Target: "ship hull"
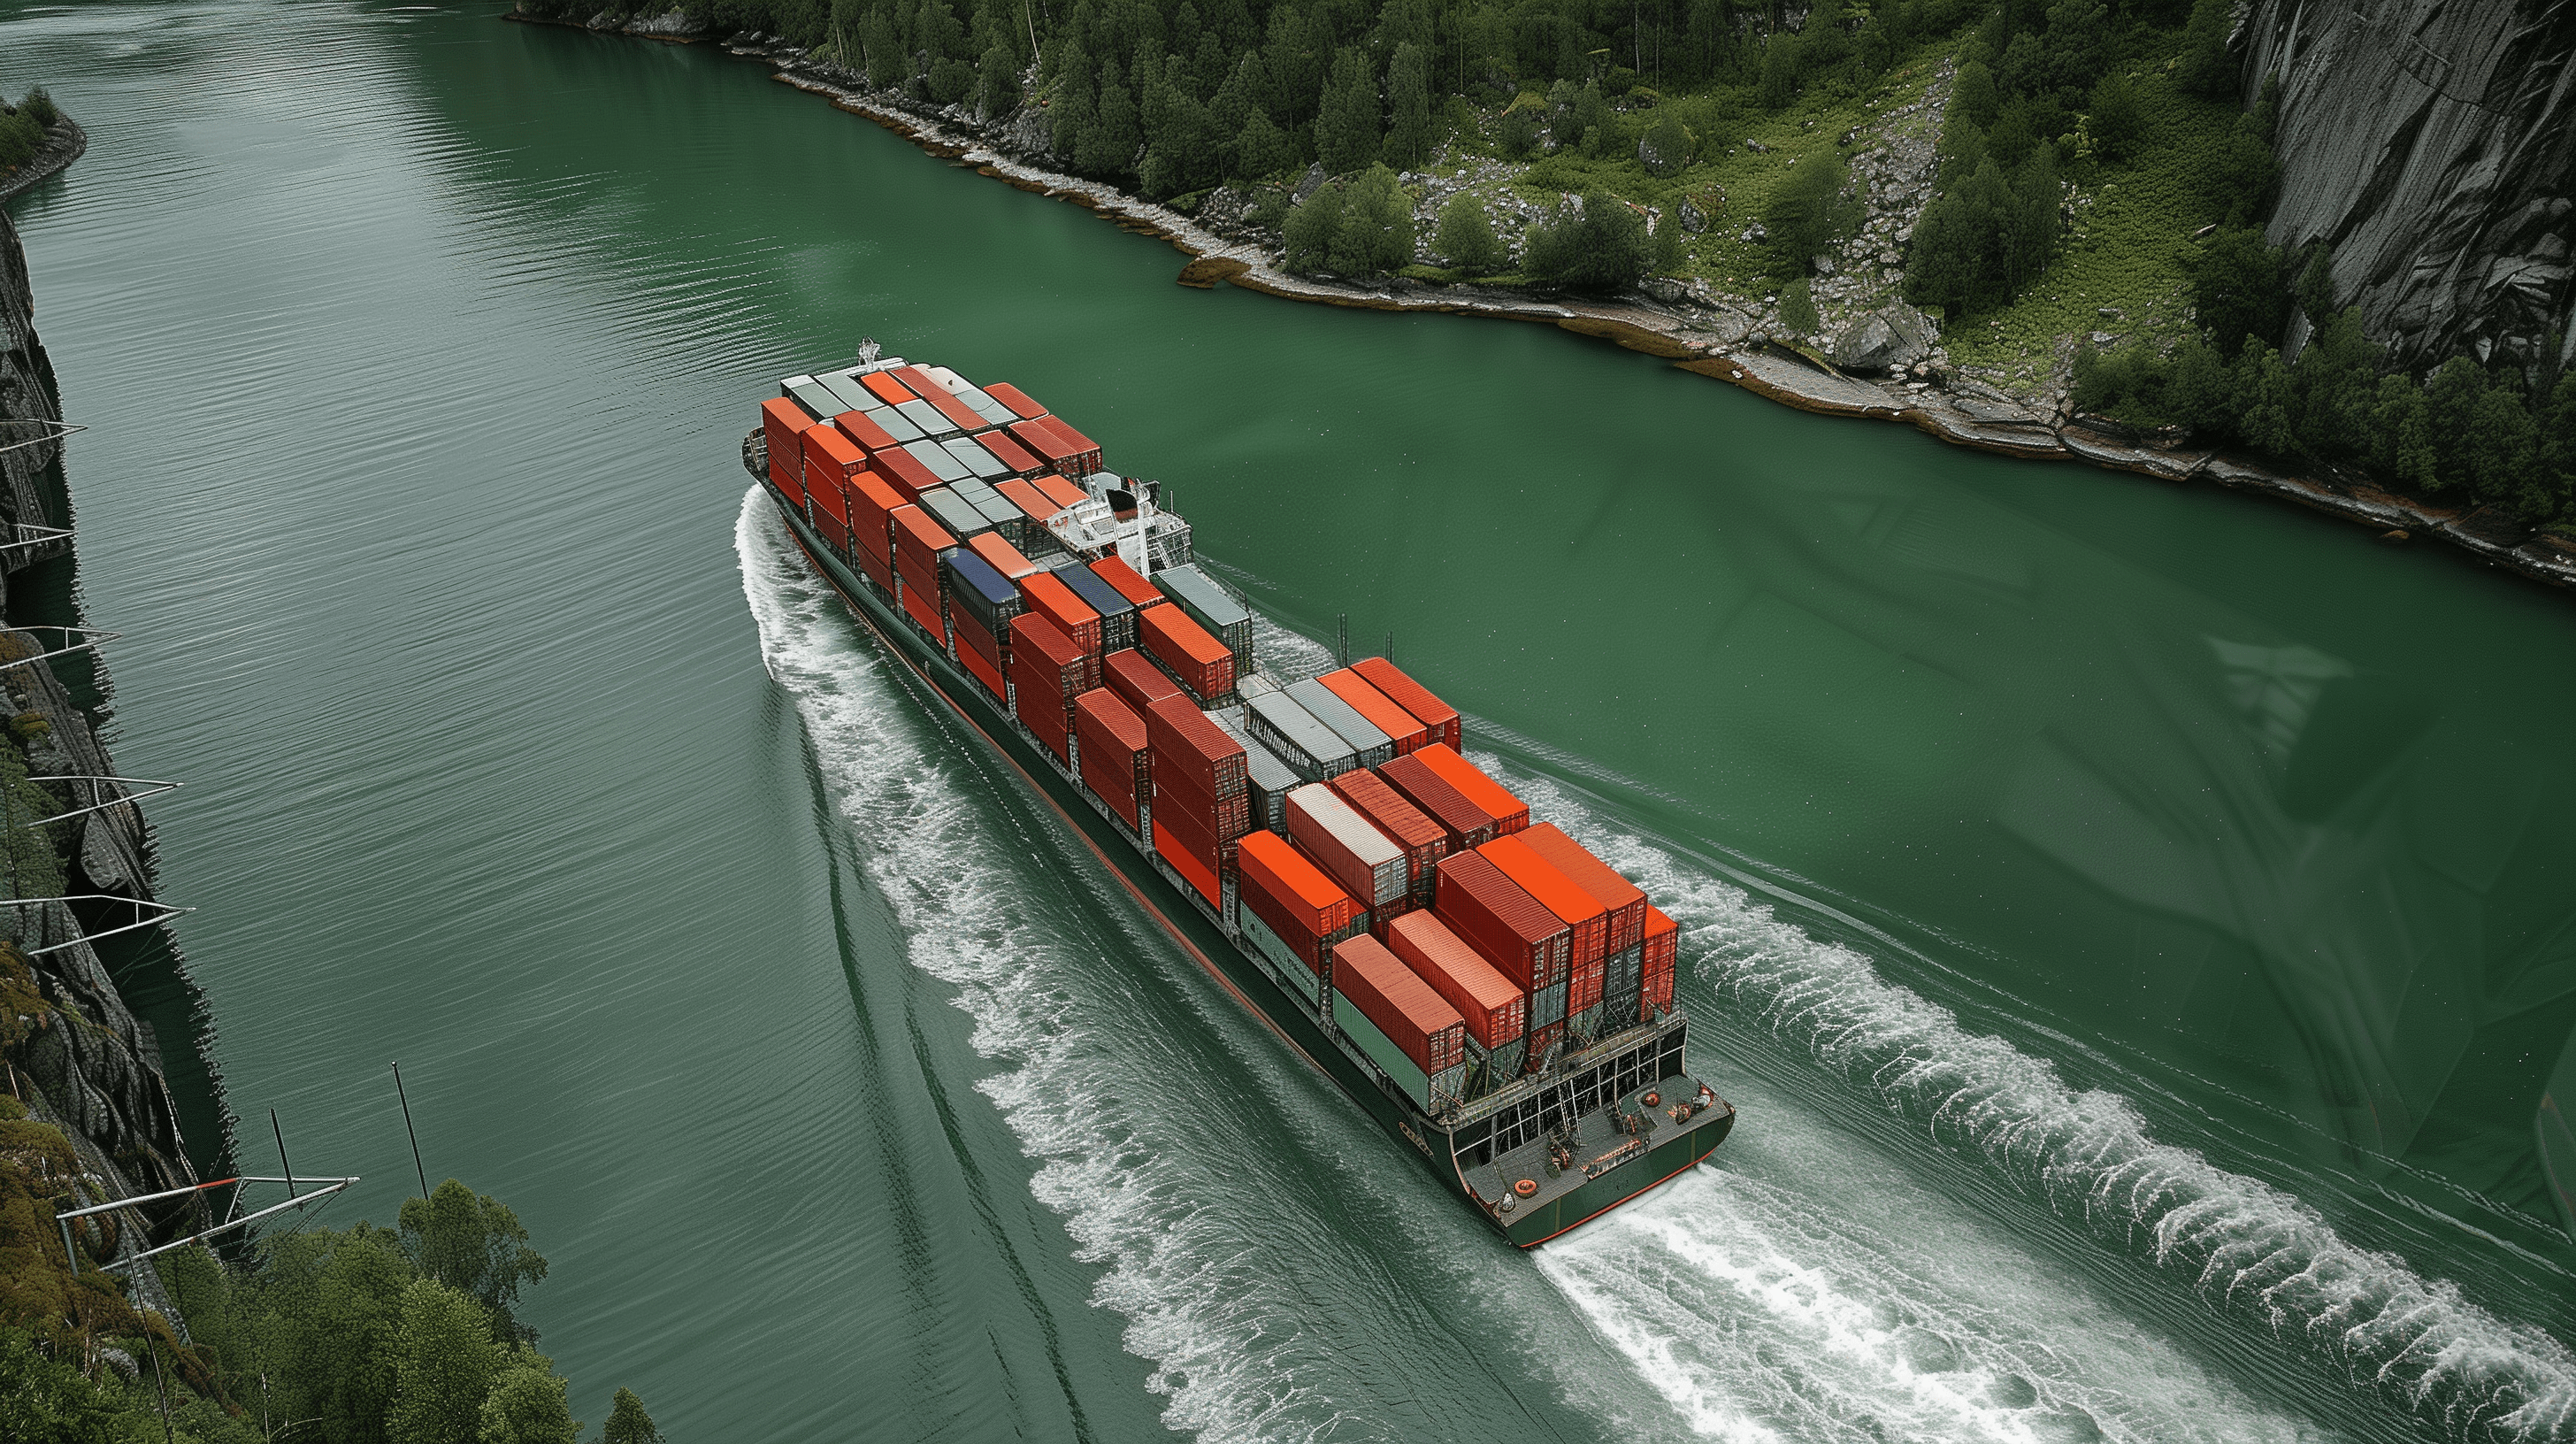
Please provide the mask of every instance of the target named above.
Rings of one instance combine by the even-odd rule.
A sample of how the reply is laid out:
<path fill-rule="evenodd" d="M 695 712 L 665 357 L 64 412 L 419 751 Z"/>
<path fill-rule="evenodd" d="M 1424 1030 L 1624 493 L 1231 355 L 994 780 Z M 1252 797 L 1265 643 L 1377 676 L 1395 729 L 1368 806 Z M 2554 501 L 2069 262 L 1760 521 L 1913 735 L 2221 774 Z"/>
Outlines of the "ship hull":
<path fill-rule="evenodd" d="M 1009 716 L 1005 708 L 870 581 L 840 557 L 763 474 L 753 472 L 810 564 L 925 689 L 978 734 L 1074 832 L 1159 924 L 1219 986 L 1311 1065 L 1328 1076 L 1421 1162 L 1428 1176 L 1514 1245 L 1525 1249 L 1559 1235 L 1694 1166 L 1723 1141 L 1735 1118 L 1729 1106 L 1639 1156 L 1538 1205 L 1500 1212 L 1468 1183 L 1450 1130 L 1336 1045 L 1302 1002 L 1232 940 L 1212 909 L 1102 806 Z"/>

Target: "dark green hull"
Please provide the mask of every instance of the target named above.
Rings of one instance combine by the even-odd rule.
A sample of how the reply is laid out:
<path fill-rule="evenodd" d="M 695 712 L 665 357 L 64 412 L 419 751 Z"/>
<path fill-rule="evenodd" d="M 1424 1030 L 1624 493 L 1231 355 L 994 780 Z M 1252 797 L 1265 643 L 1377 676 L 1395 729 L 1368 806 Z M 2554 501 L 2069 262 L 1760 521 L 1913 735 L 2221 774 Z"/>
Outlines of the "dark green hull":
<path fill-rule="evenodd" d="M 820 574 L 921 683 L 986 740 L 1073 829 L 1110 870 L 1217 983 L 1419 1156 L 1429 1174 L 1517 1246 L 1530 1247 L 1596 1216 L 1696 1164 L 1723 1141 L 1733 1122 L 1733 1110 L 1722 1103 L 1674 1137 L 1568 1190 L 1551 1183 L 1548 1197 L 1503 1211 L 1489 1205 L 1469 1183 L 1461 1159 L 1494 1125 L 1440 1121 L 1416 1106 L 1394 1083 L 1329 1035 L 1306 1001 L 1274 978 L 1247 948 L 1237 945 L 1221 916 L 1103 806 L 976 681 L 869 579 L 834 550 L 753 464 L 757 453 L 747 447 L 746 462 L 786 520 L 799 545 Z M 1669 1023 L 1668 1069 L 1652 1076 L 1669 1078 L 1680 1073 L 1679 1017 Z"/>

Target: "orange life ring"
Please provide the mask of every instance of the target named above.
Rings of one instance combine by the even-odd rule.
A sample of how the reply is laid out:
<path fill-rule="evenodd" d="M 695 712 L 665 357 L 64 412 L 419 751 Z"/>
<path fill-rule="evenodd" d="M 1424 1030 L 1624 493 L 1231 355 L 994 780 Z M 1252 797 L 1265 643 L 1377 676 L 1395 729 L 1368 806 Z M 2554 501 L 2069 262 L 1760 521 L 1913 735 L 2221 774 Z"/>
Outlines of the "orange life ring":
<path fill-rule="evenodd" d="M 1641 1102 L 1647 1107 L 1651 1108 L 1660 1106 L 1660 1095 L 1654 1091 L 1648 1091 L 1642 1097 Z"/>
<path fill-rule="evenodd" d="M 1522 1198 L 1533 1197 L 1538 1190 L 1539 1186 L 1534 1180 L 1522 1179 L 1513 1184 L 1513 1192 Z"/>

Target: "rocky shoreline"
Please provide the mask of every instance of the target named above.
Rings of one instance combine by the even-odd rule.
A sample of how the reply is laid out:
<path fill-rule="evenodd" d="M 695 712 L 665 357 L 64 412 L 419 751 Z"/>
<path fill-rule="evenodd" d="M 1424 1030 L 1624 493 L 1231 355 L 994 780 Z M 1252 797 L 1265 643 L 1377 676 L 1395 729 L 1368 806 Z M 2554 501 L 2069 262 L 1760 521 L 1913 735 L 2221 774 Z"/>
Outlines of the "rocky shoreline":
<path fill-rule="evenodd" d="M 22 891 L 14 866 L 0 884 L 31 903 L 0 909 L 0 972 L 21 1015 L 11 1020 L 5 1086 L 33 1119 L 61 1130 L 81 1162 L 83 1196 L 103 1200 L 179 1188 L 198 1181 L 154 1026 L 131 1007 L 126 990 L 135 977 L 174 974 L 196 1033 L 185 1044 L 203 1056 L 210 1023 L 170 932 L 160 924 L 92 941 L 92 935 L 123 927 L 154 901 L 156 865 L 152 830 L 122 784 L 61 784 L 64 806 L 109 805 L 49 829 L 62 863 L 61 886 L 30 877 Z M 84 707 L 52 663 L 32 660 L 65 645 L 63 635 L 27 613 L 84 625 L 61 569 L 71 560 L 73 518 L 60 437 L 0 452 L 0 605 L 25 588 L 43 600 L 11 608 L 12 618 L 38 629 L 0 628 L 0 710 L 32 779 L 114 776 L 118 772 Z M 0 208 L 0 420 L 60 423 L 55 375 L 34 330 L 32 287 L 15 225 Z M 131 1210 L 119 1213 L 111 1257 L 173 1233 L 202 1206 L 148 1219 Z M 156 1272 L 134 1271 L 141 1299 L 179 1325 Z M 47 176 L 79 156 L 86 138 L 66 120 Z M 0 445 L 37 439 L 48 427 L 0 425 Z M 215 1116 L 224 1117 L 219 1085 L 208 1066 Z M 229 1151 L 229 1138 L 199 1139 L 217 1154 Z M 93 661 L 95 683 L 105 689 L 105 664 Z M 22 170 L 12 189 L 34 183 Z M 74 900 L 33 902 L 45 894 Z"/>
<path fill-rule="evenodd" d="M 0 177 L 0 202 L 4 202 L 63 170 L 85 153 L 87 145 L 86 131 L 66 115 L 58 119 L 50 130 L 47 145 L 18 170 Z"/>
<path fill-rule="evenodd" d="M 1133 231 L 1162 238 L 1189 257 L 1177 279 L 1186 286 L 1230 285 L 1288 299 L 1389 311 L 1436 312 L 1545 323 L 1622 345 L 1807 412 L 1905 423 L 1952 444 L 2033 460 L 2077 461 L 2179 483 L 2199 481 L 2283 500 L 2372 529 L 2393 543 L 2431 536 L 2460 547 L 2483 563 L 2556 587 L 2576 588 L 2576 545 L 2485 509 L 2449 507 L 2401 495 L 2338 469 L 2299 474 L 2169 438 L 2128 436 L 2114 423 L 2065 411 L 2043 413 L 2002 391 L 1954 373 L 1875 379 L 1838 370 L 1809 354 L 1772 344 L 1753 318 L 1697 288 L 1663 281 L 1625 300 L 1550 299 L 1471 285 L 1435 286 L 1398 278 L 1376 287 L 1291 275 L 1263 245 L 1219 234 L 1190 217 L 1101 183 L 1064 175 L 1015 154 L 957 107 L 929 115 L 896 97 L 869 92 L 857 75 L 760 36 L 734 36 L 720 42 L 730 53 L 770 65 L 775 79 L 884 126 L 931 153 L 1022 189 L 1087 207 Z M 583 28 L 683 43 L 708 38 L 685 14 L 620 20 L 604 13 Z M 514 12 L 512 19 L 557 24 Z"/>

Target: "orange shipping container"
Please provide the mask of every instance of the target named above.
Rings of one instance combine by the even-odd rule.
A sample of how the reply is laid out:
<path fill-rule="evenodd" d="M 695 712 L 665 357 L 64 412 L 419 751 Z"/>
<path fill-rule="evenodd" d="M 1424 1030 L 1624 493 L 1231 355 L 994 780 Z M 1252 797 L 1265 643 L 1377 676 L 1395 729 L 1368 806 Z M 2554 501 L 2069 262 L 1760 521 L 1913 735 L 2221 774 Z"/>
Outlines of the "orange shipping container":
<path fill-rule="evenodd" d="M 861 411 L 849 411 L 834 418 L 834 424 L 850 439 L 864 450 L 873 453 L 892 449 L 898 444 L 892 435 Z"/>
<path fill-rule="evenodd" d="M 1180 687 L 1140 653 L 1132 649 L 1124 649 L 1104 657 L 1103 683 L 1140 714 L 1165 697 L 1182 697 Z"/>
<path fill-rule="evenodd" d="M 1010 383 L 1002 382 L 983 387 L 987 394 L 1000 401 L 1022 419 L 1033 419 L 1047 415 L 1046 409 Z"/>
<path fill-rule="evenodd" d="M 1113 555 L 1091 564 L 1090 570 L 1118 591 L 1123 598 L 1141 610 L 1168 601 L 1162 592 L 1120 558 Z"/>
<path fill-rule="evenodd" d="M 1552 823 L 1538 822 L 1516 836 L 1601 903 L 1609 915 L 1609 929 L 1604 951 L 1615 955 L 1640 944 L 1647 902 L 1644 893 Z"/>
<path fill-rule="evenodd" d="M 1567 980 L 1569 930 L 1557 916 L 1522 891 L 1480 854 L 1462 851 L 1441 860 L 1434 907 L 1439 918 L 1526 992 L 1542 990 Z"/>
<path fill-rule="evenodd" d="M 1273 833 L 1257 831 L 1244 835 L 1237 848 L 1238 904 L 1253 913 L 1303 964 L 1320 975 L 1329 945 L 1347 935 L 1366 916 L 1356 901 Z"/>
<path fill-rule="evenodd" d="M 997 702 L 1003 700 L 1006 694 L 1003 675 L 998 665 L 973 646 L 960 644 L 956 649 L 957 660 L 990 694 Z M 959 630 L 962 634 L 972 623 L 961 624 Z"/>
<path fill-rule="evenodd" d="M 841 481 L 864 470 L 866 465 L 866 455 L 836 428 L 818 424 L 807 428 L 801 435 L 805 483 L 809 493 L 817 489 L 819 478 Z"/>
<path fill-rule="evenodd" d="M 1055 623 L 1086 656 L 1096 657 L 1101 648 L 1101 624 L 1098 612 L 1082 601 L 1057 577 L 1047 571 L 1033 571 L 1017 579 L 1023 596 L 1030 608 Z M 1089 681 L 1096 686 L 1098 679 L 1094 675 Z"/>
<path fill-rule="evenodd" d="M 1496 836 L 1513 834 L 1528 826 L 1529 812 L 1526 804 L 1444 743 L 1433 743 L 1412 754 L 1472 802 L 1495 819 Z"/>
<path fill-rule="evenodd" d="M 1391 740 L 1398 755 L 1409 753 L 1434 740 L 1431 730 L 1381 693 L 1351 669 L 1344 668 L 1321 675 L 1317 680 Z"/>
<path fill-rule="evenodd" d="M 769 475 L 794 504 L 802 506 L 805 498 L 802 476 L 802 432 L 816 423 L 794 400 L 776 396 L 764 401 L 762 408 L 764 438 L 768 455 Z"/>
<path fill-rule="evenodd" d="M 1407 853 L 1408 891 L 1419 901 L 1428 902 L 1436 877 L 1436 864 L 1448 849 L 1448 835 L 1440 825 L 1400 795 L 1373 771 L 1365 769 L 1344 773 L 1329 780 L 1328 785 Z"/>
<path fill-rule="evenodd" d="M 889 517 L 898 559 L 911 562 L 920 568 L 925 581 L 932 582 L 931 590 L 935 591 L 935 568 L 937 556 L 958 545 L 955 538 L 916 505 L 908 504 L 890 512 Z"/>
<path fill-rule="evenodd" d="M 1562 920 L 1570 931 L 1569 966 L 1578 977 L 1589 965 L 1595 972 L 1606 953 L 1609 914 L 1597 899 L 1515 836 L 1498 838 L 1477 851 L 1503 874 Z"/>
<path fill-rule="evenodd" d="M 1154 821 L 1154 843 L 1156 850 L 1212 908 L 1220 905 L 1219 871 L 1221 863 L 1217 845 L 1182 818 L 1165 819 L 1158 808 Z"/>
<path fill-rule="evenodd" d="M 1381 778 L 1444 829 L 1449 851 L 1470 850 L 1492 840 L 1496 833 L 1493 818 L 1435 773 L 1416 754 L 1395 758 L 1375 770 Z"/>
<path fill-rule="evenodd" d="M 1038 571 L 1038 567 L 994 532 L 984 532 L 977 535 L 966 544 L 1008 580 L 1015 582 Z"/>
<path fill-rule="evenodd" d="M 1469 1034 L 1489 1051 L 1519 1040 L 1525 1034 L 1526 994 L 1430 912 L 1413 912 L 1392 920 L 1385 929 L 1385 941 L 1391 951 L 1443 996 L 1463 1017 Z"/>
<path fill-rule="evenodd" d="M 884 372 L 870 372 L 860 378 L 863 385 L 887 404 L 892 406 L 915 398 L 912 392 L 892 376 Z"/>
<path fill-rule="evenodd" d="M 1150 803 L 1150 748 L 1144 719 L 1108 689 L 1094 689 L 1076 700 L 1075 724 L 1080 770 L 1084 785 L 1103 799 L 1131 829 L 1141 826 L 1140 808 Z"/>
<path fill-rule="evenodd" d="M 917 366 L 900 367 L 901 380 L 961 429 L 971 432 L 990 425 L 980 415 Z"/>
<path fill-rule="evenodd" d="M 1032 478 L 1032 484 L 1061 507 L 1071 507 L 1086 499 L 1087 495 L 1083 488 L 1060 475 L 1049 473 Z"/>
<path fill-rule="evenodd" d="M 1336 945 L 1332 950 L 1334 987 L 1426 1074 L 1437 1074 L 1465 1063 L 1465 1023 L 1459 1012 L 1375 938 L 1362 935 Z"/>
<path fill-rule="evenodd" d="M 1352 664 L 1350 668 L 1396 704 L 1432 730 L 1436 739 L 1454 750 L 1463 746 L 1459 714 L 1385 658 L 1371 657 Z"/>
<path fill-rule="evenodd" d="M 849 488 L 852 528 L 862 553 L 884 563 L 892 560 L 889 514 L 907 503 L 878 475 L 871 470 L 855 478 Z"/>
<path fill-rule="evenodd" d="M 1139 617 L 1139 635 L 1145 649 L 1203 702 L 1222 697 L 1234 691 L 1233 654 L 1176 606 L 1165 606 L 1146 609 Z"/>
<path fill-rule="evenodd" d="M 1044 523 L 1062 510 L 1062 504 L 1047 496 L 1031 482 L 1020 478 L 1008 478 L 995 484 L 995 490 L 1037 523 Z"/>
<path fill-rule="evenodd" d="M 872 453 L 874 465 L 887 476 L 891 485 L 909 501 L 918 497 L 921 492 L 933 489 L 942 484 L 939 478 L 908 452 L 900 448 Z"/>

